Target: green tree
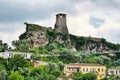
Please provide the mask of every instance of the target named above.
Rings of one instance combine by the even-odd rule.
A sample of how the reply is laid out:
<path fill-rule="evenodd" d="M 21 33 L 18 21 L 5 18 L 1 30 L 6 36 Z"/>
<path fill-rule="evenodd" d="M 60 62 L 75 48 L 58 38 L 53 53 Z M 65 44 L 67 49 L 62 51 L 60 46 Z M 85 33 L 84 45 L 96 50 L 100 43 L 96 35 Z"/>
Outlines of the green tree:
<path fill-rule="evenodd" d="M 23 68 L 19 67 L 18 70 L 20 74 L 25 76 L 26 77 L 30 75 L 30 69 L 28 68 L 23 67 L 25 68 Z"/>
<path fill-rule="evenodd" d="M 30 62 L 28 60 L 24 59 L 24 57 L 18 54 L 16 54 L 11 58 L 10 59 L 8 63 L 8 69 L 11 70 L 18 70 L 19 67 L 23 68 L 24 67 L 30 67 Z"/>
<path fill-rule="evenodd" d="M 48 79 L 45 80 L 57 80 L 57 78 L 53 75 L 48 75 Z"/>
<path fill-rule="evenodd" d="M 74 80 L 96 80 L 97 79 L 97 75 L 93 74 L 95 73 L 91 73 L 81 74 L 80 72 L 76 72 L 75 74 L 74 72 Z"/>
<path fill-rule="evenodd" d="M 54 77 L 59 77 L 61 72 L 58 70 L 54 70 L 52 73 L 52 75 L 56 76 Z"/>
<path fill-rule="evenodd" d="M 112 65 L 115 66 L 120 66 L 120 59 L 117 60 L 112 62 Z"/>
<path fill-rule="evenodd" d="M 1 70 L 3 66 L 4 68 L 4 70 L 7 66 L 7 60 L 1 57 L 0 58 L 0 68 Z"/>
<path fill-rule="evenodd" d="M 74 80 L 78 80 L 81 79 L 81 72 L 76 72 L 73 74 Z"/>
<path fill-rule="evenodd" d="M 58 64 L 60 71 L 63 71 L 64 67 L 64 63 L 63 62 L 59 62 Z"/>
<path fill-rule="evenodd" d="M 6 70 L 5 66 L 1 64 L 0 65 L 0 72 L 2 70 Z"/>
<path fill-rule="evenodd" d="M 24 77 L 21 75 L 20 75 L 18 71 L 13 72 L 15 71 L 11 71 L 11 74 L 8 76 L 8 80 L 24 80 Z"/>
<path fill-rule="evenodd" d="M 25 80 L 38 80 L 33 77 L 29 76 L 27 76 L 29 77 L 25 77 Z"/>
<path fill-rule="evenodd" d="M 87 74 L 82 74 L 82 80 L 96 80 L 97 79 L 97 75 L 96 75 L 93 73 L 85 73 Z"/>
<path fill-rule="evenodd" d="M 117 80 L 117 77 L 113 75 L 110 76 L 110 77 L 105 80 Z"/>
<path fill-rule="evenodd" d="M 6 43 L 3 44 L 4 47 L 4 51 L 8 50 L 8 44 Z"/>
<path fill-rule="evenodd" d="M 15 41 L 12 41 L 12 45 L 15 47 L 16 47 L 17 50 L 24 52 L 28 52 L 31 44 L 29 40 L 25 39 L 21 40 L 16 41 L 18 40 Z"/>
<path fill-rule="evenodd" d="M 1 70 L 0 73 L 0 80 L 7 80 L 7 72 L 5 70 Z"/>
<path fill-rule="evenodd" d="M 54 71 L 56 67 L 55 64 L 51 63 L 49 63 L 48 66 L 50 68 L 49 73 L 53 73 L 51 72 Z"/>

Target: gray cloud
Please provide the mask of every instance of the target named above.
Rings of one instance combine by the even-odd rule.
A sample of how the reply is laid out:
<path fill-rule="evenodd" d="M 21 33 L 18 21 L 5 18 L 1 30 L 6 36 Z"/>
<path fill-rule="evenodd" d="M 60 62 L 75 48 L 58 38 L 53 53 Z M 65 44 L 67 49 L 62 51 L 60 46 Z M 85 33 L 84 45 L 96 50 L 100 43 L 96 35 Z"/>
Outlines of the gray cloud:
<path fill-rule="evenodd" d="M 75 6 L 74 8 L 75 4 L 73 0 L 73 4 L 71 1 L 67 0 L 58 0 L 56 1 L 52 0 L 50 1 L 46 0 L 42 1 L 36 0 L 37 1 L 33 0 L 29 1 L 30 0 L 0 0 L 0 22 L 14 22 L 18 21 L 31 20 L 31 21 L 34 20 L 39 20 L 46 19 L 50 17 L 50 15 L 53 15 L 54 13 L 61 12 L 61 11 L 64 12 L 71 14 L 73 14 L 77 11 L 75 11 Z"/>
<path fill-rule="evenodd" d="M 0 0 L 0 22 L 12 22 L 27 21 L 27 20 L 31 21 L 47 19 L 48 18 L 54 14 L 60 12 L 64 12 L 69 14 L 70 15 L 74 16 L 74 15 L 79 13 L 76 9 L 76 4 L 79 4 L 80 12 L 83 12 L 90 13 L 90 15 L 103 15 L 107 14 L 111 15 L 118 14 L 120 7 L 120 1 L 116 0 L 103 0 L 105 1 L 101 0 L 55 0 L 57 1 L 53 0 L 29 0 L 31 1 L 27 0 Z"/>
<path fill-rule="evenodd" d="M 79 11 L 82 12 L 89 13 L 90 15 L 97 16 L 105 15 L 105 16 L 109 14 L 110 15 L 119 15 L 120 9 L 120 1 L 116 0 L 103 0 L 105 1 L 101 0 L 79 0 L 79 3 L 77 3 L 78 5 Z"/>
<path fill-rule="evenodd" d="M 25 29 L 25 25 L 22 23 L 0 23 L 0 32 L 5 33 L 7 33 L 12 34 L 10 33 L 14 34 L 16 31 L 16 30 Z"/>

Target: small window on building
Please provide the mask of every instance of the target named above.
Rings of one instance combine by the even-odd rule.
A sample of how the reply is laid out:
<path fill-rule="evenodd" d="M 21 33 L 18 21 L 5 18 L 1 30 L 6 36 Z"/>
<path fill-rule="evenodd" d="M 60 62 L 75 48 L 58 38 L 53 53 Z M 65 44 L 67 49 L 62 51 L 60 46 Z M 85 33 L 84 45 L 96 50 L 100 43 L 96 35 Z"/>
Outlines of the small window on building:
<path fill-rule="evenodd" d="M 98 72 L 100 72 L 100 68 L 98 68 Z"/>
<path fill-rule="evenodd" d="M 88 68 L 86 68 L 87 73 L 88 72 Z"/>
<path fill-rule="evenodd" d="M 85 68 L 83 68 L 83 72 L 85 72 Z"/>
<path fill-rule="evenodd" d="M 102 69 L 102 73 L 104 71 L 103 67 Z"/>
<path fill-rule="evenodd" d="M 77 72 L 79 72 L 79 68 L 77 68 Z"/>
<path fill-rule="evenodd" d="M 25 54 L 25 57 L 27 57 L 27 54 Z"/>
<path fill-rule="evenodd" d="M 69 70 L 70 72 L 70 68 L 66 68 Z"/>
<path fill-rule="evenodd" d="M 115 71 L 110 71 L 111 74 L 115 73 L 113 72 Z"/>
<path fill-rule="evenodd" d="M 90 72 L 94 72 L 95 70 L 96 69 L 92 68 L 91 67 Z"/>
<path fill-rule="evenodd" d="M 13 53 L 9 53 L 9 57 L 12 57 L 13 55 Z"/>
<path fill-rule="evenodd" d="M 117 71 L 116 69 L 116 73 L 117 75 Z"/>

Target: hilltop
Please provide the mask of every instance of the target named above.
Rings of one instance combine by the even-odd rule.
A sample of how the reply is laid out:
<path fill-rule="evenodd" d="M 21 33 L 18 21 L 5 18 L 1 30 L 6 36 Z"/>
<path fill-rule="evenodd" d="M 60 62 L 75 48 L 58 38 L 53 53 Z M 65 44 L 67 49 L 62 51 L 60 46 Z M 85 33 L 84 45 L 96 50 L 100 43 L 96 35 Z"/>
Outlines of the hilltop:
<path fill-rule="evenodd" d="M 27 23 L 28 22 L 23 23 L 26 25 L 26 31 L 22 34 L 19 36 L 19 40 L 18 41 L 14 41 L 12 42 L 14 46 L 15 46 L 17 50 L 22 51 L 31 51 L 29 50 L 35 47 L 47 47 L 45 48 L 51 47 L 52 44 L 52 47 L 56 47 L 55 46 L 59 49 L 60 48 L 65 48 L 74 50 L 79 51 L 81 51 L 87 53 L 91 52 L 98 53 L 107 53 L 105 52 L 109 53 L 111 51 L 115 51 L 120 49 L 120 45 L 119 44 L 115 44 L 110 42 L 107 42 L 106 39 L 102 38 L 95 38 L 90 36 L 88 37 L 81 36 L 77 36 L 70 34 L 67 27 L 66 18 L 66 14 L 60 13 L 56 15 L 56 23 L 55 21 L 54 29 L 53 29 L 50 27 L 44 27 L 40 25 Z"/>
<path fill-rule="evenodd" d="M 50 28 L 45 27 L 35 24 L 31 24 L 25 23 L 26 25 L 26 32 L 25 32 L 19 36 L 19 40 L 17 41 L 13 41 L 14 44 L 18 42 L 19 43 L 21 41 L 27 41 L 27 43 L 25 44 L 29 45 L 28 49 L 36 47 L 41 47 L 39 46 L 43 47 L 48 46 L 53 43 L 56 43 L 54 44 L 59 45 L 59 47 L 65 48 L 72 49 L 80 51 L 87 52 L 87 53 L 89 52 L 102 53 L 104 52 L 114 50 L 112 51 L 117 50 L 119 50 L 120 49 L 120 45 L 119 44 L 115 44 L 110 42 L 108 42 L 103 38 L 97 38 L 91 37 L 77 36 L 67 33 L 56 32 L 55 30 L 49 27 Z"/>

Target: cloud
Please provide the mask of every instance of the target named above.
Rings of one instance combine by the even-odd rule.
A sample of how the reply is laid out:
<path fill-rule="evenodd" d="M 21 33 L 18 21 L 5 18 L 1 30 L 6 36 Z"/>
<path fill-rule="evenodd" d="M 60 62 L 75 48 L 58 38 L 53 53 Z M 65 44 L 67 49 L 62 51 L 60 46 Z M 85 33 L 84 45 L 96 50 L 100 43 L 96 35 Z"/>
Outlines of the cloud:
<path fill-rule="evenodd" d="M 106 19 L 105 23 L 99 27 L 96 33 L 97 33 L 96 36 L 108 38 L 106 39 L 109 40 L 109 41 L 117 43 L 118 41 L 120 44 L 120 36 L 119 38 L 120 34 L 120 30 L 119 32 L 120 28 L 120 22 L 116 22 L 112 20 L 108 19 Z"/>
<path fill-rule="evenodd" d="M 22 34 L 25 30 L 25 26 L 18 23 L 10 23 L 8 24 L 0 23 L 0 40 L 3 40 L 4 43 L 9 43 L 7 44 L 11 45 L 11 42 L 14 40 L 18 40 L 18 39 L 21 33 Z"/>
<path fill-rule="evenodd" d="M 79 12 L 80 13 L 85 13 L 92 17 L 97 18 L 106 19 L 107 18 L 111 19 L 118 20 L 120 21 L 120 14 L 119 16 L 120 10 L 120 1 L 116 0 L 103 0 L 105 1 L 99 0 L 78 0 L 80 1 L 76 4 L 75 8 L 76 6 L 76 8 Z"/>
<path fill-rule="evenodd" d="M 108 41 L 116 43 L 119 42 L 120 44 L 120 36 L 119 38 L 120 34 L 120 30 L 119 32 L 120 28 L 120 22 L 117 22 L 110 19 L 106 19 L 103 21 L 105 22 L 100 25 L 99 26 L 98 28 L 94 27 L 95 26 L 91 24 L 89 20 L 90 20 L 90 16 L 87 14 L 83 13 L 81 14 L 80 14 L 77 16 L 72 17 L 70 15 L 68 19 L 68 24 L 70 33 L 75 34 L 73 35 L 85 36 L 89 36 L 101 38 L 106 38 Z"/>
<path fill-rule="evenodd" d="M 13 22 L 29 20 L 30 21 L 40 20 L 49 18 L 49 16 L 57 12 L 64 12 L 72 14 L 75 14 L 76 11 L 74 11 L 75 9 L 75 7 L 74 7 L 76 3 L 72 2 L 74 1 L 64 0 L 56 0 L 58 1 L 50 0 L 52 1 L 44 0 L 29 0 L 31 1 L 27 0 L 0 0 L 0 22 Z"/>
<path fill-rule="evenodd" d="M 93 26 L 89 23 L 89 19 L 90 19 L 88 15 L 86 14 L 80 14 L 78 15 L 73 17 L 69 16 L 68 19 L 68 24 L 70 33 L 81 36 L 89 36 L 95 34 L 95 30 L 97 30 L 93 27 L 95 26 Z"/>

